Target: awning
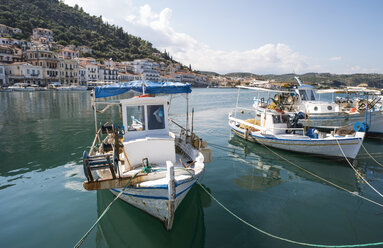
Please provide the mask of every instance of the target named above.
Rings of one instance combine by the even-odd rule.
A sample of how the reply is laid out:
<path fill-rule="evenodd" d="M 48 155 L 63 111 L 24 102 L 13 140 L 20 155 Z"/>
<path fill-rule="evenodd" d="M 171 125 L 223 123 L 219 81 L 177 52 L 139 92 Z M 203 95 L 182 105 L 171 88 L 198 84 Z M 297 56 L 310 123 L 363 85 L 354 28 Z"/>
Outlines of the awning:
<path fill-rule="evenodd" d="M 122 94 L 127 92 L 131 90 L 142 93 L 147 94 L 170 94 L 187 93 L 191 93 L 191 89 L 190 84 L 186 83 L 186 84 L 175 82 L 153 82 L 135 81 L 130 82 L 123 82 L 107 85 L 100 86 L 95 88 L 95 97 L 100 98 L 114 96 Z"/>

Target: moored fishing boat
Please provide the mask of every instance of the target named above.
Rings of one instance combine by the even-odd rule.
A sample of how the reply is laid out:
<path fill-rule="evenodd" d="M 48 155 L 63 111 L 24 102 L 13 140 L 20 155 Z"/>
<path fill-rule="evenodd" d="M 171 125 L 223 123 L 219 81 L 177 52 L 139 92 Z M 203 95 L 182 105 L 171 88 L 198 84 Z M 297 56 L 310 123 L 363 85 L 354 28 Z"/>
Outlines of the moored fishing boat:
<path fill-rule="evenodd" d="M 233 133 L 238 136 L 249 141 L 280 149 L 314 155 L 319 155 L 327 157 L 346 157 L 351 159 L 355 159 L 361 147 L 365 134 L 365 128 L 364 124 L 359 124 L 359 131 L 348 130 L 345 132 L 342 130 L 335 130 L 329 134 L 310 127 L 307 131 L 297 121 L 304 118 L 304 114 L 299 112 L 293 120 L 290 120 L 289 115 L 273 110 L 265 109 L 261 116 L 260 120 L 252 119 L 242 120 L 229 115 L 229 124 Z M 342 134 L 342 132 L 347 134 Z"/>
<path fill-rule="evenodd" d="M 278 108 L 291 115 L 298 112 L 303 112 L 310 115 L 310 126 L 328 130 L 347 125 L 352 125 L 357 122 L 364 122 L 368 123 L 368 136 L 375 137 L 383 137 L 383 112 L 382 99 L 378 90 L 359 87 L 350 87 L 342 89 L 317 90 L 313 87 L 309 85 L 305 85 L 296 77 L 298 85 L 266 85 L 262 85 L 255 87 L 240 87 L 256 91 L 257 95 L 254 99 L 253 106 L 259 114 L 263 111 L 265 107 L 272 108 Z M 332 94 L 331 100 L 321 100 L 320 96 L 325 93 Z M 334 94 L 344 95 L 344 98 L 339 97 L 334 98 Z M 264 97 L 263 93 L 267 93 L 267 98 Z"/>
<path fill-rule="evenodd" d="M 172 83 L 137 82 L 121 83 L 96 87 L 93 93 L 93 103 L 95 114 L 96 135 L 89 153 L 84 152 L 84 171 L 87 179 L 84 183 L 84 189 L 92 190 L 110 189 L 113 194 L 120 195 L 121 199 L 159 219 L 163 222 L 168 231 L 172 228 L 175 211 L 190 189 L 202 175 L 205 167 L 204 163 L 210 159 L 210 150 L 206 148 L 206 143 L 189 130 L 187 117 L 186 128 L 181 128 L 181 133 L 177 136 L 169 131 L 168 110 L 169 103 L 167 97 L 159 97 L 155 94 L 187 94 L 191 93 L 190 84 Z M 114 106 L 121 110 L 122 124 L 117 125 L 109 122 L 97 129 L 97 123 L 96 112 L 104 113 Z M 140 92 L 144 95 L 126 99 L 103 101 L 96 101 L 97 98 L 111 97 L 122 94 L 131 90 Z M 99 105 L 104 105 L 105 109 L 97 110 Z M 130 184 L 128 190 L 124 191 L 124 186 Z"/>

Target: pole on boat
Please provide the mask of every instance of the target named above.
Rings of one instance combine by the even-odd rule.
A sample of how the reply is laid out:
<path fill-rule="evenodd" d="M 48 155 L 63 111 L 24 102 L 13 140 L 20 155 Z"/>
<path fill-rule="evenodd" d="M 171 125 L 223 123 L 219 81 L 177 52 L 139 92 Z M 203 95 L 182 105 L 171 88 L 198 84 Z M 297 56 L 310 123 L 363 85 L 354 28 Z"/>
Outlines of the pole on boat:
<path fill-rule="evenodd" d="M 97 129 L 97 115 L 96 102 L 95 95 L 95 91 L 93 88 L 92 93 L 93 106 L 94 112 L 95 128 L 95 132 L 96 134 L 98 130 Z"/>
<path fill-rule="evenodd" d="M 194 129 L 194 108 L 192 108 L 192 113 L 191 128 L 191 135 L 193 135 Z"/>
<path fill-rule="evenodd" d="M 175 204 L 176 192 L 175 188 L 174 171 L 174 166 L 172 162 L 170 161 L 166 161 L 167 168 L 167 172 L 166 176 L 168 184 L 168 217 L 166 225 L 166 229 L 169 230 L 172 228 L 173 220 L 174 220 Z"/>
<path fill-rule="evenodd" d="M 188 136 L 189 128 L 189 114 L 188 116 L 189 112 L 188 113 L 189 105 L 189 95 L 190 94 L 186 93 L 186 102 L 187 100 L 186 105 L 186 137 Z"/>

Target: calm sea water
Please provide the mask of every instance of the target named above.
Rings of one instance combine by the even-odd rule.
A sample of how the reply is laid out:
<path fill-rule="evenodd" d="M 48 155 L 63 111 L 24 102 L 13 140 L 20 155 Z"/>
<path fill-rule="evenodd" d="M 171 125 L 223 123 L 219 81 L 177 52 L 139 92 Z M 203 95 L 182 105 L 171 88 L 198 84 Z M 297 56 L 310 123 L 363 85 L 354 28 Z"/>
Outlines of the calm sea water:
<path fill-rule="evenodd" d="M 94 136 L 93 113 L 90 104 L 89 92 L 0 92 L 0 247 L 73 247 L 114 197 L 109 191 L 87 191 L 83 190 L 82 152 L 89 149 Z M 194 130 L 209 143 L 226 147 L 225 151 L 212 147 L 213 161 L 206 165 L 206 171 L 201 183 L 220 201 L 233 212 L 250 223 L 272 234 L 299 241 L 323 244 L 353 244 L 383 241 L 383 209 L 321 181 L 279 159 L 264 147 L 246 142 L 232 135 L 227 124 L 227 116 L 235 105 L 237 91 L 233 89 L 193 89 L 191 104 L 194 108 Z M 173 231 L 167 232 L 159 221 L 122 201 L 117 201 L 84 243 L 83 247 L 294 247 L 294 245 L 273 239 L 253 230 L 230 215 L 215 202 L 198 186 L 194 186 L 177 211 Z M 362 182 L 345 162 L 278 151 L 281 155 L 307 169 L 345 188 L 381 203 L 382 199 Z M 374 187 L 383 192 L 383 169 L 361 151 L 357 159 L 357 168 Z M 185 119 L 184 97 L 178 96 L 173 99 L 170 111 L 173 118 L 181 122 Z M 383 141 L 366 139 L 365 146 L 379 161 L 383 162 Z M 253 94 L 249 92 L 242 95 L 240 104 L 249 108 Z M 108 119 L 118 114 L 112 112 Z"/>

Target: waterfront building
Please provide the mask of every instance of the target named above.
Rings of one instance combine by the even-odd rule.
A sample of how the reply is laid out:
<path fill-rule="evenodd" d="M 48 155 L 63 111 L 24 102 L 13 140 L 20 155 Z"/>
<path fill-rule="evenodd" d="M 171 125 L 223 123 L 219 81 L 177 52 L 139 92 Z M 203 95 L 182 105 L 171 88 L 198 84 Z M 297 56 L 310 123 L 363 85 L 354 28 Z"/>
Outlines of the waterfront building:
<path fill-rule="evenodd" d="M 162 82 L 174 82 L 176 81 L 174 77 L 170 75 L 163 75 L 159 77 L 159 81 Z"/>
<path fill-rule="evenodd" d="M 79 65 L 78 60 L 74 60 L 65 58 L 60 56 L 59 61 L 59 76 L 61 85 L 79 84 Z"/>
<path fill-rule="evenodd" d="M 5 74 L 5 68 L 4 64 L 0 64 L 0 86 L 3 86 L 7 84 Z"/>
<path fill-rule="evenodd" d="M 79 65 L 79 84 L 82 85 L 86 85 L 87 83 L 87 78 L 86 67 L 80 64 Z"/>
<path fill-rule="evenodd" d="M 107 66 L 103 65 L 98 65 L 99 78 L 98 76 L 99 81 L 104 82 L 111 82 L 113 83 L 118 82 L 118 72 L 116 69 L 108 68 Z"/>
<path fill-rule="evenodd" d="M 133 72 L 136 74 L 140 74 L 144 72 L 144 70 L 152 70 L 153 68 L 153 64 L 151 60 L 147 59 L 137 59 L 135 60 L 130 62 L 130 64 L 133 68 Z"/>
<path fill-rule="evenodd" d="M 95 82 L 99 80 L 99 78 L 98 65 L 90 62 L 85 61 L 81 61 L 81 57 L 80 60 L 80 66 L 84 68 L 85 68 L 85 72 L 83 76 L 85 77 L 85 81 L 88 82 Z"/>
<path fill-rule="evenodd" d="M 128 73 L 119 73 L 118 76 L 118 81 L 121 82 L 127 82 L 137 80 L 141 80 L 141 76 L 139 75 Z"/>
<path fill-rule="evenodd" d="M 37 48 L 33 48 L 35 49 L 31 49 L 24 52 L 24 59 L 29 63 L 33 65 L 40 66 L 42 67 L 43 80 L 42 85 L 47 85 L 51 83 L 55 83 L 59 82 L 59 71 L 58 64 L 59 62 L 57 53 L 47 50 L 41 50 Z"/>
<path fill-rule="evenodd" d="M 184 83 L 191 83 L 189 84 L 195 83 L 195 75 L 194 73 L 182 72 L 177 72 L 179 73 L 175 73 L 174 79 L 175 77 L 176 81 Z"/>
<path fill-rule="evenodd" d="M 5 73 L 7 81 L 7 85 L 12 85 L 16 83 L 24 83 L 30 85 L 42 85 L 43 83 L 43 72 L 42 74 L 43 69 L 41 66 L 37 66 L 30 64 L 26 62 L 14 62 L 16 63 L 8 64 L 4 65 L 5 69 Z"/>
<path fill-rule="evenodd" d="M 145 69 L 142 73 L 143 77 L 142 78 L 143 80 L 148 81 L 158 82 L 159 80 L 159 75 L 158 71 L 157 71 L 153 69 Z"/>

